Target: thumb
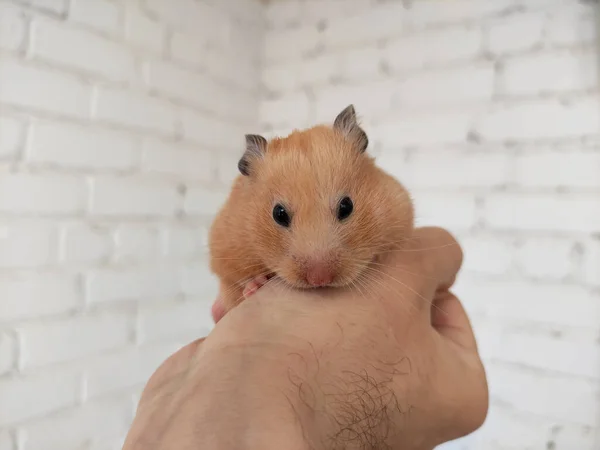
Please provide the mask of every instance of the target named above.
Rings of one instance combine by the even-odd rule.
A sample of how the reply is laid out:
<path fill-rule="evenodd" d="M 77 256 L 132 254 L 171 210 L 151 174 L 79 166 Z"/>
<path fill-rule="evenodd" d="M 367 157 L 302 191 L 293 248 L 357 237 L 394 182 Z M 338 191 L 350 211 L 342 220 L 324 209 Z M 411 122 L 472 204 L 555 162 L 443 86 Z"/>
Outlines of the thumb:
<path fill-rule="evenodd" d="M 439 291 L 436 295 L 432 303 L 431 318 L 431 324 L 437 330 L 439 334 L 448 339 L 465 348 L 472 349 L 477 351 L 477 346 L 476 341 L 470 321 L 459 299 L 449 291 Z"/>

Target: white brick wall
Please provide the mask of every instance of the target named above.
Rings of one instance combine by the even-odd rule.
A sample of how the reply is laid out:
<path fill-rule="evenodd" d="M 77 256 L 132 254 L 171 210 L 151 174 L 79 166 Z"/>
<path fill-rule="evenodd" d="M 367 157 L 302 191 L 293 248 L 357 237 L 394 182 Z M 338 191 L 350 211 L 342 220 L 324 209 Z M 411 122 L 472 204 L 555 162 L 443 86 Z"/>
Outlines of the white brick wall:
<path fill-rule="evenodd" d="M 490 379 L 491 407 L 488 421 L 477 434 L 443 447 L 465 450 L 530 449 L 597 450 L 600 446 L 600 241 L 600 92 L 598 82 L 597 14 L 595 2 L 514 0 L 429 0 L 401 1 L 339 0 L 317 1 L 284 0 L 271 2 L 266 10 L 267 32 L 262 82 L 266 94 L 259 112 L 262 130 L 269 135 L 286 132 L 296 126 L 332 120 L 343 107 L 353 102 L 362 118 L 379 162 L 413 190 L 419 223 L 447 226 L 458 235 L 465 250 L 465 264 L 457 288 L 472 316 Z"/>
<path fill-rule="evenodd" d="M 211 330 L 210 307 L 218 285 L 207 269 L 206 235 L 210 219 L 226 193 L 245 133 L 258 130 L 259 61 L 262 48 L 262 6 L 251 0 L 241 11 L 217 1 L 97 0 L 0 0 L 0 450 L 120 450 L 142 386 L 155 368 L 178 347 Z"/>
<path fill-rule="evenodd" d="M 490 379 L 491 416 L 479 433 L 446 447 L 467 450 L 526 449 L 597 450 L 600 446 L 600 239 L 600 125 L 595 4 L 573 0 L 274 0 L 265 6 L 254 0 L 0 0 L 0 385 L 0 450 L 119 450 L 142 385 L 154 368 L 178 346 L 210 331 L 209 309 L 217 287 L 206 266 L 206 244 L 209 221 L 226 196 L 246 132 L 282 133 L 320 121 L 330 121 L 348 103 L 356 104 L 379 162 L 408 185 L 415 197 L 419 223 L 447 226 L 458 235 L 465 249 L 465 266 L 456 288 L 471 314 Z"/>

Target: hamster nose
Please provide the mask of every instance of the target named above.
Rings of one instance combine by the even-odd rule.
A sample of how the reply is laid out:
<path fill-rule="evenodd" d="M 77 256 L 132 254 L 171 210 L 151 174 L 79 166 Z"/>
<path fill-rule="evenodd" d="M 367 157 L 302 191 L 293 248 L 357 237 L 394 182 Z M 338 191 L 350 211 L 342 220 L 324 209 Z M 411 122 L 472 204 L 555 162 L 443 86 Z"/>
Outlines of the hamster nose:
<path fill-rule="evenodd" d="M 306 273 L 306 281 L 311 285 L 316 287 L 320 286 L 324 286 L 329 284 L 333 281 L 334 275 L 333 271 L 327 263 L 322 262 L 318 261 L 309 263 Z"/>

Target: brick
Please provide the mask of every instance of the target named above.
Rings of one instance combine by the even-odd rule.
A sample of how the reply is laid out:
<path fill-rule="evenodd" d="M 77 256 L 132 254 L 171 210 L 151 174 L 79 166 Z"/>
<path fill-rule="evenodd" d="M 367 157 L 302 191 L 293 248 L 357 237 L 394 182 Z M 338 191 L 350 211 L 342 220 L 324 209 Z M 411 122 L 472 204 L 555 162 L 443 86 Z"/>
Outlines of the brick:
<path fill-rule="evenodd" d="M 598 82 L 598 72 L 595 52 L 581 52 L 545 54 L 517 58 L 505 61 L 502 75 L 504 91 L 507 95 L 529 95 L 553 92 L 576 91 L 588 90 L 597 86 Z"/>
<path fill-rule="evenodd" d="M 538 416 L 516 410 L 510 405 L 492 399 L 486 422 L 477 433 L 470 436 L 468 441 L 474 448 L 518 450 L 527 448 L 532 449 L 542 448 L 554 445 L 558 448 L 594 448 L 594 431 L 589 427 L 568 423 L 550 418 Z M 510 446 L 506 447 L 506 430 L 511 430 L 511 439 Z"/>
<path fill-rule="evenodd" d="M 255 69 L 261 70 L 263 57 L 262 53 L 264 44 L 263 38 L 265 27 L 262 18 L 257 22 L 250 23 L 241 18 L 235 20 L 240 21 L 230 28 L 227 39 L 209 43 L 208 48 L 219 49 L 225 53 L 232 54 L 227 50 L 236 49 L 237 56 L 236 57 L 244 66 L 253 65 Z M 234 8 L 234 11 L 242 11 L 242 9 Z M 223 2 L 216 2 L 216 4 L 223 4 Z"/>
<path fill-rule="evenodd" d="M 490 237 L 470 237 L 459 240 L 463 249 L 464 257 L 463 269 L 469 272 L 496 275 L 501 275 L 507 273 L 511 269 L 513 262 L 513 243 L 509 241 Z"/>
<path fill-rule="evenodd" d="M 545 41 L 551 45 L 576 45 L 589 44 L 595 42 L 597 38 L 597 29 L 596 12 L 593 5 L 582 5 L 583 11 L 579 11 L 573 8 L 574 5 L 569 5 L 563 9 L 556 9 L 554 13 L 550 15 L 546 27 Z"/>
<path fill-rule="evenodd" d="M 511 406 L 516 410 L 579 424 L 593 426 L 599 410 L 597 398 L 599 393 L 597 383 L 593 381 L 536 372 L 518 371 L 497 365 L 488 367 L 490 382 L 490 396 L 495 399 Z"/>
<path fill-rule="evenodd" d="M 309 54 L 317 49 L 321 40 L 321 36 L 315 25 L 308 25 L 297 28 L 282 30 L 266 30 L 264 38 L 264 53 L 265 61 L 270 62 L 274 62 L 293 59 Z"/>
<path fill-rule="evenodd" d="M 18 154 L 24 144 L 25 134 L 25 126 L 23 122 L 9 117 L 0 117 L 0 158 L 13 157 Z"/>
<path fill-rule="evenodd" d="M 300 2 L 292 1 L 287 2 L 270 2 L 264 6 L 264 14 L 267 25 L 271 28 L 282 28 L 297 21 L 300 15 L 302 10 Z"/>
<path fill-rule="evenodd" d="M 105 314 L 96 316 L 85 316 L 19 326 L 16 330 L 19 334 L 22 354 L 20 363 L 22 368 L 27 369 L 36 368 L 51 364 L 66 362 L 122 346 L 127 344 L 131 337 L 133 325 L 133 318 L 123 314 Z"/>
<path fill-rule="evenodd" d="M 162 362 L 178 349 L 176 345 L 163 343 L 151 346 L 133 347 L 97 357 L 86 363 L 86 375 L 87 393 L 89 398 L 100 397 L 109 393 L 131 388 L 145 383 Z"/>
<path fill-rule="evenodd" d="M 226 185 L 230 186 L 234 181 L 240 173 L 237 165 L 242 153 L 240 152 L 239 154 L 231 153 L 233 154 L 225 153 L 221 153 L 218 158 L 217 179 Z"/>
<path fill-rule="evenodd" d="M 332 80 L 341 79 L 355 81 L 362 81 L 376 79 L 380 76 L 383 57 L 383 52 L 381 49 L 369 46 L 337 52 L 333 55 L 329 54 L 319 56 L 315 59 L 316 67 L 306 67 L 306 60 L 303 66 L 303 77 L 316 83 L 323 83 Z"/>
<path fill-rule="evenodd" d="M 495 54 L 501 54 L 529 50 L 542 43 L 542 39 L 544 28 L 544 15 L 537 13 L 518 17 L 509 17 L 505 19 L 501 19 L 490 23 L 487 29 L 487 49 Z"/>
<path fill-rule="evenodd" d="M 23 48 L 27 32 L 27 26 L 24 15 L 15 7 L 4 3 L 0 5 L 0 48 L 8 50 L 18 50 Z"/>
<path fill-rule="evenodd" d="M 510 166 L 511 160 L 510 155 L 499 153 L 453 153 L 446 151 L 440 152 L 435 151 L 416 153 L 406 161 L 398 161 L 392 153 L 388 159 L 385 154 L 379 156 L 380 165 L 392 173 L 405 183 L 409 189 L 418 189 L 491 187 L 500 186 L 508 182 L 510 174 Z"/>
<path fill-rule="evenodd" d="M 119 227 L 115 234 L 115 239 L 116 245 L 114 258 L 120 262 L 129 262 L 133 261 L 142 262 L 155 259 L 159 256 L 160 248 L 160 237 L 157 230 L 145 226 L 129 225 L 125 225 Z"/>
<path fill-rule="evenodd" d="M 308 123 L 309 110 L 310 108 L 308 98 L 305 93 L 300 92 L 293 94 L 289 94 L 274 100 L 265 100 L 261 102 L 259 110 L 259 117 L 266 122 L 277 126 L 282 125 L 289 125 L 301 123 L 303 124 Z"/>
<path fill-rule="evenodd" d="M 115 42 L 83 30 L 69 28 L 55 22 L 40 20 L 33 22 L 34 32 L 34 38 L 31 53 L 34 58 L 68 67 L 88 74 L 92 76 L 98 75 L 104 78 L 117 81 L 131 81 L 135 75 L 135 61 L 133 55 L 125 48 Z"/>
<path fill-rule="evenodd" d="M 106 88 L 100 88 L 96 108 L 92 115 L 94 119 L 117 125 L 145 130 L 174 136 L 176 129 L 174 107 L 167 102 L 139 93 Z"/>
<path fill-rule="evenodd" d="M 197 42 L 199 41 L 188 34 L 182 33 L 176 30 L 172 32 L 169 49 L 170 54 L 175 61 L 179 61 L 196 68 L 206 68 L 204 58 L 205 51 L 208 46 L 205 42 Z"/>
<path fill-rule="evenodd" d="M 13 424 L 33 418 L 40 417 L 65 407 L 74 405 L 79 399 L 82 383 L 81 375 L 72 371 L 62 370 L 45 370 L 44 372 L 20 377 L 0 378 L 0 396 L 3 400 L 0 404 L 0 424 L 4 426 Z M 35 401 L 22 401 L 27 398 L 35 399 Z"/>
<path fill-rule="evenodd" d="M 0 449 L 5 450 L 14 450 L 17 448 L 15 443 L 13 439 L 13 435 L 8 431 L 10 430 L 3 430 L 1 431 L 0 432 Z"/>
<path fill-rule="evenodd" d="M 446 24 L 470 20 L 480 19 L 509 12 L 514 8 L 514 0 L 502 0 L 491 2 L 475 2 L 471 0 L 460 0 L 449 3 L 444 0 L 433 0 L 435 1 L 417 2 L 413 3 L 407 11 L 408 19 L 413 27 L 417 28 L 434 25 Z"/>
<path fill-rule="evenodd" d="M 600 153 L 593 151 L 589 151 L 574 149 L 565 149 L 565 151 L 551 151 L 527 152 L 517 156 L 516 161 L 515 181 L 521 186 L 528 187 L 544 187 L 553 188 L 557 187 L 572 188 L 585 188 L 600 187 L 600 178 L 598 174 L 600 170 Z"/>
<path fill-rule="evenodd" d="M 600 240 L 597 238 L 587 243 L 584 252 L 584 259 L 583 276 L 586 283 L 595 286 L 600 286 Z"/>
<path fill-rule="evenodd" d="M 252 24 L 258 26 L 263 26 L 264 9 L 264 5 L 259 2 L 247 2 L 239 4 L 228 2 L 222 2 L 218 0 L 210 0 L 211 5 L 223 12 L 225 16 L 231 16 L 244 25 Z"/>
<path fill-rule="evenodd" d="M 198 2 L 194 0 L 179 0 L 176 8 L 169 0 L 147 0 L 144 4 L 145 9 L 172 28 L 183 32 L 187 32 L 197 38 L 199 42 L 205 41 L 214 43 L 227 42 L 231 29 L 234 25 L 230 17 L 208 2 Z"/>
<path fill-rule="evenodd" d="M 113 35 L 119 34 L 120 30 L 120 9 L 118 5 L 108 0 L 73 0 L 70 5 L 68 19 L 76 23 L 87 26 L 95 30 L 107 33 Z"/>
<path fill-rule="evenodd" d="M 475 224 L 476 216 L 476 205 L 474 196 L 467 194 L 443 194 L 423 193 L 413 193 L 415 207 L 416 219 L 420 226 L 432 225 L 435 226 L 447 227 L 451 230 L 458 230 L 469 229 Z"/>
<path fill-rule="evenodd" d="M 157 181 L 150 179 L 133 177 L 121 178 L 105 177 L 107 178 L 95 178 L 93 185 L 90 213 L 94 215 L 107 216 L 173 216 L 180 206 L 180 195 L 175 184 Z"/>
<path fill-rule="evenodd" d="M 18 173 L 19 174 L 5 174 L 0 179 L 0 212 L 11 214 L 28 214 L 32 213 L 51 214 L 75 214 L 83 211 L 85 205 L 87 192 L 84 180 L 68 176 L 38 175 Z"/>
<path fill-rule="evenodd" d="M 598 133 L 600 121 L 600 112 L 597 107 L 596 102 L 591 99 L 584 99 L 561 103 L 556 100 L 542 100 L 509 105 L 493 110 L 484 117 L 478 127 L 478 132 L 483 138 L 493 140 L 530 139 L 556 138 L 567 137 L 576 137 Z"/>
<path fill-rule="evenodd" d="M 499 323 L 522 324 L 551 324 L 568 326 L 597 328 L 597 318 L 600 311 L 600 302 L 597 296 L 584 287 L 558 283 L 547 282 L 542 284 L 533 282 L 514 282 L 488 280 L 461 279 L 459 284 L 453 289 L 465 304 L 468 310 L 472 310 L 476 315 L 484 315 Z"/>
<path fill-rule="evenodd" d="M 195 334 L 198 336 L 203 336 L 209 333 L 213 326 L 210 310 L 211 304 L 214 299 L 207 297 L 202 300 L 189 301 L 152 308 L 143 309 L 140 313 L 140 319 L 142 338 L 145 342 L 163 341 L 172 340 L 178 337 L 184 338 L 191 334 Z"/>
<path fill-rule="evenodd" d="M 183 134 L 186 139 L 216 149 L 230 151 L 238 151 L 245 147 L 244 138 L 244 134 L 248 132 L 248 128 L 233 124 L 222 119 L 218 119 L 206 113 L 201 114 L 191 110 L 181 109 L 181 119 L 183 127 Z"/>
<path fill-rule="evenodd" d="M 480 330 L 479 337 L 487 343 L 488 350 L 492 359 L 565 374 L 582 376 L 592 378 L 598 378 L 597 368 L 600 363 L 600 355 L 597 344 L 593 341 L 587 342 L 570 341 L 566 338 L 545 336 L 521 329 L 513 329 L 506 327 L 501 330 L 491 329 L 487 336 L 482 336 L 486 333 L 485 329 Z"/>
<path fill-rule="evenodd" d="M 17 0 L 18 2 L 36 9 L 46 13 L 50 13 L 56 16 L 64 16 L 67 9 L 67 0 Z"/>
<path fill-rule="evenodd" d="M 220 48 L 209 48 L 204 52 L 203 57 L 207 73 L 213 78 L 240 88 L 249 91 L 257 88 L 260 75 L 258 70 L 255 69 L 252 62 L 248 60 L 247 55 L 245 60 L 233 53 L 225 52 Z"/>
<path fill-rule="evenodd" d="M 16 368 L 17 353 L 16 351 L 17 345 L 15 340 L 12 335 L 2 332 L 4 333 L 0 333 L 0 376 L 5 374 Z"/>
<path fill-rule="evenodd" d="M 90 402 L 78 407 L 62 411 L 49 417 L 29 422 L 19 427 L 19 431 L 24 437 L 24 443 L 23 450 L 34 450 L 43 448 L 49 450 L 82 448 L 91 439 L 99 439 L 108 438 L 120 433 L 126 433 L 132 418 L 130 405 L 126 398 L 110 398 Z"/>
<path fill-rule="evenodd" d="M 16 61 L 5 58 L 0 66 L 0 85 L 11 87 L 2 91 L 1 103 L 48 112 L 51 112 L 70 117 L 88 117 L 91 99 L 91 87 L 84 83 L 74 76 L 65 74 L 51 69 L 22 64 Z"/>
<path fill-rule="evenodd" d="M 395 149 L 405 146 L 427 145 L 464 142 L 473 122 L 471 114 L 465 113 L 421 113 L 410 114 L 407 111 L 406 116 L 391 116 L 379 123 L 372 126 L 371 138 L 380 142 L 384 148 Z"/>
<path fill-rule="evenodd" d="M 5 222 L 0 224 L 0 268 L 23 268 L 44 266 L 52 263 L 57 260 L 58 234 L 55 227 L 40 223 Z"/>
<path fill-rule="evenodd" d="M 458 28 L 449 29 L 416 34 L 393 41 L 385 48 L 386 63 L 391 70 L 398 71 L 426 66 L 442 65 L 451 62 L 475 58 L 482 50 L 482 37 L 480 29 Z"/>
<path fill-rule="evenodd" d="M 355 106 L 357 113 L 360 117 L 367 117 L 372 120 L 375 117 L 385 117 L 390 113 L 392 97 L 397 83 L 393 81 L 386 80 L 382 81 L 376 81 L 364 84 L 362 89 L 358 92 L 353 86 L 339 86 L 315 90 L 315 100 L 314 104 L 315 116 L 316 121 L 331 124 L 341 110 L 351 103 Z M 290 125 L 298 126 L 299 125 L 291 123 Z M 291 108 L 291 101 L 288 107 Z M 275 115 L 276 111 L 271 112 Z"/>
<path fill-rule="evenodd" d="M 187 265 L 183 271 L 182 280 L 182 290 L 185 295 L 189 297 L 198 297 L 198 301 L 209 302 L 213 299 L 215 299 L 218 294 L 219 285 L 218 280 L 209 270 L 207 262 Z"/>
<path fill-rule="evenodd" d="M 121 133 L 55 122 L 41 122 L 34 125 L 28 147 L 26 158 L 31 163 L 48 165 L 74 169 L 106 169 L 125 170 L 133 168 L 139 158 L 135 138 Z"/>
<path fill-rule="evenodd" d="M 62 231 L 62 239 L 61 260 L 66 263 L 78 263 L 82 264 L 103 262 L 108 260 L 113 246 L 110 230 L 100 226 L 78 224 L 64 227 Z"/>
<path fill-rule="evenodd" d="M 172 265 L 155 266 L 127 269 L 123 268 L 105 269 L 93 271 L 88 275 L 87 285 L 88 303 L 92 304 L 124 301 L 157 299 L 161 300 L 170 299 L 178 295 L 181 290 L 180 285 L 180 275 L 178 269 Z"/>
<path fill-rule="evenodd" d="M 359 14 L 352 14 L 345 17 L 340 15 L 332 17 L 328 22 L 323 34 L 323 44 L 327 48 L 345 47 L 363 43 L 373 42 L 381 39 L 392 38 L 401 34 L 405 27 L 404 17 L 405 13 L 404 5 L 400 2 L 386 2 L 365 10 Z"/>
<path fill-rule="evenodd" d="M 244 127 L 251 128 L 255 128 L 258 120 L 258 113 L 260 102 L 257 92 L 259 88 L 258 81 L 252 88 L 252 90 L 247 90 L 233 86 L 229 88 L 229 93 L 226 101 L 224 98 L 220 106 L 220 115 L 234 123 L 243 124 Z"/>
<path fill-rule="evenodd" d="M 577 258 L 576 243 L 568 239 L 544 238 L 528 238 L 518 249 L 515 255 L 517 263 L 521 273 L 537 278 L 548 279 L 561 279 L 573 274 L 577 268 Z M 552 258 L 547 257 L 552 254 Z"/>
<path fill-rule="evenodd" d="M 21 274 L 5 275 L 0 278 L 0 291 L 2 292 L 3 306 L 0 310 L 0 321 L 8 321 L 41 317 L 68 312 L 75 310 L 82 302 L 77 279 L 73 276 L 54 273 L 43 273 L 27 272 Z"/>
<path fill-rule="evenodd" d="M 600 209 L 597 202 L 597 196 L 581 194 L 576 196 L 549 194 L 493 194 L 486 198 L 484 209 L 485 219 L 488 225 L 495 228 L 538 231 L 543 230 L 551 231 L 588 232 L 597 232 L 600 228 Z"/>
<path fill-rule="evenodd" d="M 127 2 L 125 5 L 125 35 L 126 41 L 140 48 L 151 52 L 158 53 L 162 52 L 164 48 L 166 39 L 166 31 L 163 25 L 158 21 L 150 17 L 140 9 L 137 2 Z"/>
<path fill-rule="evenodd" d="M 181 69 L 163 62 L 154 62 L 148 64 L 146 68 L 147 80 L 149 87 L 170 98 L 188 103 L 213 111 L 220 111 L 219 103 L 221 100 L 219 94 L 222 90 L 221 88 L 205 76 L 185 69 Z"/>
<path fill-rule="evenodd" d="M 201 187 L 190 187 L 186 194 L 184 206 L 185 213 L 189 215 L 196 215 L 211 216 L 215 215 L 219 208 L 223 206 L 228 194 L 229 193 L 222 190 L 217 191 Z"/>
<path fill-rule="evenodd" d="M 170 257 L 182 258 L 208 254 L 208 231 L 206 227 L 202 226 L 197 226 L 193 227 L 169 227 L 166 231 L 166 255 Z"/>
<path fill-rule="evenodd" d="M 126 434 L 124 432 L 121 436 L 108 438 L 99 439 L 91 443 L 86 450 L 122 450 L 125 444 Z"/>
<path fill-rule="evenodd" d="M 142 170 L 159 173 L 179 178 L 194 179 L 204 181 L 208 181 L 212 178 L 211 153 L 197 146 L 154 140 L 147 140 L 144 144 L 144 150 L 142 166 Z"/>
<path fill-rule="evenodd" d="M 443 105 L 460 104 L 471 102 L 490 102 L 494 93 L 494 86 L 495 72 L 492 64 L 487 63 L 466 67 L 443 70 L 411 76 L 400 82 L 394 95 L 394 103 L 406 108 L 415 106 L 419 107 Z"/>
<path fill-rule="evenodd" d="M 302 18 L 309 21 L 334 20 L 341 17 L 360 15 L 378 7 L 368 0 L 305 0 L 302 6 Z M 391 8 L 387 11 L 398 11 L 394 8 Z M 365 22 L 366 23 L 378 23 L 376 22 Z"/>

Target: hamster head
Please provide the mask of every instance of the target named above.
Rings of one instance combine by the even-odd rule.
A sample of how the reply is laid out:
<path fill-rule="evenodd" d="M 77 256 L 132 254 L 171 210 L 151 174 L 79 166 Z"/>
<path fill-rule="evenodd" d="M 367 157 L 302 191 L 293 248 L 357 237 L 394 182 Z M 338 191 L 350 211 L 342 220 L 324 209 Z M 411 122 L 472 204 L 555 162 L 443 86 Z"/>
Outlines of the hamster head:
<path fill-rule="evenodd" d="M 246 151 L 239 162 L 238 167 L 243 176 L 241 181 L 250 194 L 246 212 L 246 222 L 253 241 L 249 242 L 268 269 L 292 287 L 342 286 L 357 282 L 377 256 L 396 247 L 406 240 L 412 229 L 413 217 L 412 203 L 407 192 L 398 182 L 375 165 L 373 158 L 366 154 L 369 138 L 358 124 L 354 107 L 350 105 L 337 116 L 332 126 L 320 125 L 269 141 L 258 135 L 246 135 Z"/>

